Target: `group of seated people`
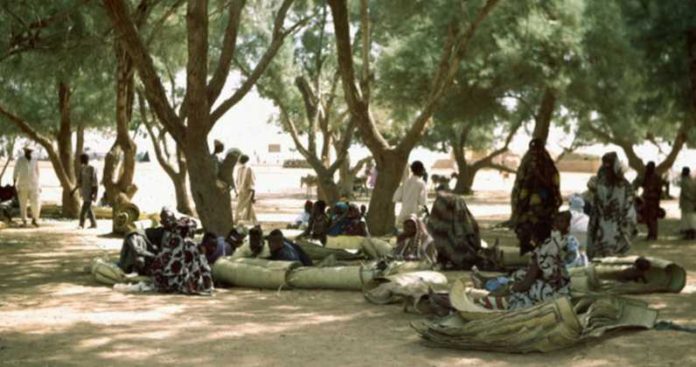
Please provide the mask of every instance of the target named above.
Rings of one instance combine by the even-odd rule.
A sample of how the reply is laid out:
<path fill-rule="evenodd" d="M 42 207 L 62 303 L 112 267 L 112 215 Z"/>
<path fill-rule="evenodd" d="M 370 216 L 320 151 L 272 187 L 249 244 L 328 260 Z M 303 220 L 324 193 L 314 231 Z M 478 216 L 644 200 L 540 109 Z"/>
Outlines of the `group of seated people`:
<path fill-rule="evenodd" d="M 160 214 L 161 227 L 148 229 L 143 232 L 135 232 L 126 236 L 118 265 L 127 273 L 135 272 L 152 277 L 155 289 L 161 292 L 175 292 L 189 294 L 206 294 L 212 291 L 213 283 L 211 266 L 222 257 L 263 259 L 298 262 L 305 266 L 312 266 L 313 262 L 301 246 L 286 238 L 281 230 L 275 229 L 265 236 L 262 227 L 258 225 L 248 229 L 242 226 L 233 228 L 225 237 L 207 231 L 198 245 L 193 238 L 197 222 L 185 217 L 177 218 L 173 212 L 164 208 Z M 486 307 L 524 308 L 558 296 L 568 294 L 570 281 L 569 268 L 588 266 L 589 262 L 585 247 L 588 218 L 583 212 L 584 203 L 578 195 L 570 198 L 570 210 L 556 214 L 552 227 L 542 224 L 534 226 L 532 233 L 533 251 L 528 265 L 505 276 L 485 278 L 474 265 L 472 277 L 475 287 L 488 290 L 490 295 L 479 300 Z M 326 245 L 327 236 L 367 236 L 363 210 L 353 203 L 339 202 L 327 211 L 325 201 L 305 203 L 305 215 L 291 226 L 304 230 L 299 237 L 314 239 Z M 437 246 L 426 225 L 417 215 L 412 215 L 403 222 L 403 229 L 397 236 L 391 259 L 399 261 L 419 261 L 432 264 L 439 262 Z M 634 267 L 625 271 L 617 280 L 624 281 L 639 279 L 651 267 L 649 262 L 641 257 Z"/>
<path fill-rule="evenodd" d="M 147 229 L 141 232 L 130 233 L 125 238 L 117 265 L 126 273 L 135 273 L 151 277 L 155 290 L 165 293 L 208 294 L 213 290 L 213 283 L 211 267 L 218 259 L 228 256 L 235 258 L 264 258 L 270 260 L 295 261 L 309 267 L 313 264 L 311 258 L 296 244 L 284 237 L 283 232 L 275 228 L 265 237 L 261 227 L 257 225 L 248 230 L 243 227 L 235 227 L 225 236 L 219 236 L 211 232 L 206 232 L 199 244 L 193 240 L 197 227 L 196 222 L 186 217 L 177 218 L 173 211 L 165 208 L 160 214 L 160 227 Z"/>
<path fill-rule="evenodd" d="M 366 208 L 364 205 L 359 207 L 355 204 L 343 200 L 338 202 L 328 210 L 325 200 L 317 200 L 316 202 L 306 201 L 304 211 L 290 227 L 304 229 L 300 236 L 319 241 L 322 245 L 326 245 L 328 236 L 368 236 L 367 226 L 364 219 Z"/>

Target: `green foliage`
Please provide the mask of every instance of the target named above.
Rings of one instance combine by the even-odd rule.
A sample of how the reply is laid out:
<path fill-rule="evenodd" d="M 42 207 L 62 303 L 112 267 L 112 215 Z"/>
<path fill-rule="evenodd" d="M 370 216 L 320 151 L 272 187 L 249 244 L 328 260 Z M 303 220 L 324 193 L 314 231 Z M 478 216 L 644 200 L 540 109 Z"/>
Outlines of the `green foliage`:
<path fill-rule="evenodd" d="M 6 4 L 0 11 L 0 34 L 6 34 L 0 47 L 0 54 L 5 56 L 0 62 L 0 102 L 16 114 L 29 121 L 38 132 L 54 132 L 57 128 L 59 119 L 57 86 L 59 82 L 66 82 L 72 90 L 71 106 L 73 122 L 89 127 L 102 127 L 110 123 L 113 112 L 113 64 L 107 55 L 111 50 L 107 36 L 108 28 L 104 27 L 105 20 L 98 6 L 79 1 L 33 1 L 28 4 L 18 2 Z M 9 122 L 5 121 L 1 124 L 6 127 Z"/>

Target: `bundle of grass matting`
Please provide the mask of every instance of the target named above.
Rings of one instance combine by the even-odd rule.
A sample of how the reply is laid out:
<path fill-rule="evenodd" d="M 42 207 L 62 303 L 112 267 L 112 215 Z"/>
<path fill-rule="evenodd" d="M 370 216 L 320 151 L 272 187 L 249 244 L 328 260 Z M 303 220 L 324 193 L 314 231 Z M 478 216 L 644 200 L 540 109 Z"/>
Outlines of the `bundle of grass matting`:
<path fill-rule="evenodd" d="M 644 257 L 652 264 L 642 279 L 626 282 L 616 280 L 617 274 L 633 265 L 639 256 L 628 256 L 624 257 L 610 257 L 593 259 L 592 263 L 586 268 L 571 269 L 571 284 L 576 291 L 590 291 L 614 294 L 636 294 L 659 293 L 679 293 L 686 286 L 686 270 L 677 264 L 668 260 L 650 257 Z"/>
<path fill-rule="evenodd" d="M 136 274 L 127 274 L 115 263 L 103 258 L 94 258 L 89 268 L 91 273 L 96 281 L 103 284 L 110 285 L 125 283 L 137 283 L 141 281 L 148 282 L 151 278 L 144 276 L 139 276 Z"/>
<path fill-rule="evenodd" d="M 402 302 L 409 302 L 415 304 L 432 290 L 439 290 L 447 286 L 448 282 L 447 278 L 443 273 L 426 270 L 424 271 L 413 271 L 379 276 L 366 283 L 363 288 L 363 294 L 368 301 L 374 304 L 388 304 Z"/>
<path fill-rule="evenodd" d="M 215 281 L 233 286 L 253 288 L 272 289 L 277 289 L 288 285 L 288 275 L 289 271 L 301 266 L 300 262 L 278 261 L 274 261 L 252 258 L 240 258 L 234 259 L 228 257 L 217 260 L 212 268 L 212 274 Z"/>
<path fill-rule="evenodd" d="M 648 308 L 644 302 L 611 296 L 596 296 L 571 299 L 565 296 L 526 309 L 510 311 L 492 311 L 476 306 L 472 299 L 459 302 L 456 307 L 465 306 L 466 311 L 452 314 L 434 321 L 423 321 L 413 322 L 412 326 L 430 346 L 512 353 L 548 352 L 569 347 L 593 338 L 598 338 L 610 330 L 630 328 L 649 329 L 654 326 L 658 315 L 657 311 Z"/>

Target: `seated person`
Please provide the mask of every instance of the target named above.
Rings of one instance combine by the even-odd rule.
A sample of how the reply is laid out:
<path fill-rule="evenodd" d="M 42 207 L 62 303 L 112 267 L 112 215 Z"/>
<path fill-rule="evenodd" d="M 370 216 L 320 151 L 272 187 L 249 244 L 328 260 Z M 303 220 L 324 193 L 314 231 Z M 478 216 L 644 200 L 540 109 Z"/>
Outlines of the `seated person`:
<path fill-rule="evenodd" d="M 236 248 L 231 256 L 233 259 L 240 258 L 267 258 L 270 256 L 270 252 L 267 246 L 265 246 L 263 235 L 263 229 L 258 225 L 248 230 L 248 238 L 244 236 L 243 229 L 235 229 L 239 235 L 236 240 Z"/>
<path fill-rule="evenodd" d="M 227 237 L 219 236 L 211 232 L 206 232 L 203 237 L 200 246 L 200 251 L 205 255 L 208 262 L 211 266 L 221 257 L 232 255 L 236 247 L 233 242 L 236 238 L 231 231 Z"/>
<path fill-rule="evenodd" d="M 125 236 L 117 265 L 126 273 L 136 272 L 140 275 L 149 275 L 151 263 L 160 251 L 162 244 L 162 239 L 167 228 L 175 227 L 177 220 L 174 213 L 165 207 L 160 213 L 160 227 L 148 228 L 143 231 L 135 231 Z"/>
<path fill-rule="evenodd" d="M 326 204 L 323 200 L 319 200 L 314 203 L 308 225 L 300 237 L 308 237 L 312 239 L 318 240 L 324 245 L 326 245 L 326 238 L 328 229 L 330 225 L 330 221 L 329 217 L 326 213 Z"/>
<path fill-rule="evenodd" d="M 487 308 L 523 309 L 560 296 L 569 295 L 570 291 L 570 278 L 562 254 L 561 242 L 551 236 L 550 229 L 547 225 L 538 224 L 533 227 L 532 242 L 535 247 L 528 266 L 513 273 L 507 286 L 499 287 L 487 296 L 477 300 L 478 303 Z"/>
<path fill-rule="evenodd" d="M 397 236 L 397 243 L 393 253 L 395 259 L 409 261 L 425 261 L 431 263 L 435 263 L 437 259 L 437 251 L 434 246 L 432 237 L 430 236 L 424 223 L 413 213 L 409 219 L 405 220 L 403 224 L 403 232 Z"/>
<path fill-rule="evenodd" d="M 581 195 L 575 194 L 571 196 L 569 203 L 569 210 L 571 214 L 570 232 L 578 241 L 581 246 L 585 248 L 587 244 L 587 234 L 589 222 L 589 216 L 585 213 L 584 209 L 586 205 L 584 200 Z"/>
<path fill-rule="evenodd" d="M 303 266 L 312 266 L 313 264 L 311 259 L 299 246 L 284 238 L 282 231 L 276 229 L 271 232 L 267 238 L 271 255 L 269 258 L 270 260 L 287 261 L 294 261 L 302 263 Z"/>
<path fill-rule="evenodd" d="M 190 238 L 194 222 L 187 218 L 176 220 L 174 216 L 169 213 L 165 213 L 163 224 L 165 229 L 162 239 L 161 249 L 153 261 L 150 268 L 154 287 L 158 292 L 209 295 L 213 293 L 213 282 L 211 270 L 205 255 L 199 250 L 199 246 Z"/>
<path fill-rule="evenodd" d="M 288 229 L 300 229 L 304 230 L 309 226 L 309 222 L 313 211 L 313 204 L 311 200 L 306 200 L 304 207 L 304 211 L 297 217 L 293 223 L 287 226 Z"/>
<path fill-rule="evenodd" d="M 362 217 L 360 209 L 357 205 L 344 202 L 340 202 L 335 205 L 333 212 L 334 214 L 331 221 L 331 226 L 327 232 L 328 236 L 337 236 L 341 235 L 350 236 L 367 236 L 367 227 Z"/>
<path fill-rule="evenodd" d="M 552 233 L 552 238 L 560 243 L 563 251 L 563 256 L 565 264 L 568 269 L 576 267 L 584 267 L 588 265 L 589 261 L 586 254 L 586 246 L 582 245 L 573 234 L 570 233 L 572 218 L 571 212 L 567 211 L 559 212 L 554 219 L 554 230 Z"/>

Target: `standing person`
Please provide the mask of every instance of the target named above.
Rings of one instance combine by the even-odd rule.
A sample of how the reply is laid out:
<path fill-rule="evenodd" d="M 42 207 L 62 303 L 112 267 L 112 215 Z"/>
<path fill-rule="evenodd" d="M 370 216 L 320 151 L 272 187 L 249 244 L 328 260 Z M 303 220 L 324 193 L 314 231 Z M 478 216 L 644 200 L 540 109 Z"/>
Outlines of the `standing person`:
<path fill-rule="evenodd" d="M 224 150 L 224 144 L 220 141 L 216 139 L 215 139 L 213 143 L 214 149 L 212 154 L 211 155 L 215 163 L 215 175 L 218 176 L 219 171 L 222 164 L 222 160 L 223 160 L 220 156 L 221 152 L 222 154 Z"/>
<path fill-rule="evenodd" d="M 40 178 L 39 168 L 37 160 L 32 157 L 33 149 L 29 146 L 24 146 L 24 155 L 17 160 L 13 176 L 14 184 L 17 190 L 21 217 L 23 226 L 27 226 L 27 204 L 31 204 L 32 220 L 32 226 L 39 227 L 38 221 L 40 216 L 41 206 L 39 195 L 41 190 L 39 182 Z"/>
<path fill-rule="evenodd" d="M 696 183 L 692 177 L 689 167 L 683 167 L 679 182 L 680 190 L 679 205 L 681 212 L 681 220 L 680 229 L 683 234 L 685 239 L 690 240 L 696 239 Z"/>
<path fill-rule="evenodd" d="M 397 223 L 401 224 L 405 221 L 410 218 L 412 214 L 418 215 L 421 208 L 427 205 L 426 201 L 427 197 L 427 193 L 426 184 L 423 178 L 425 174 L 425 169 L 422 161 L 415 161 L 410 165 L 411 172 L 411 176 L 398 188 L 393 197 L 393 202 L 401 202 L 402 204 L 400 213 L 397 219 Z"/>
<path fill-rule="evenodd" d="M 249 158 L 247 155 L 242 155 L 239 161 L 241 165 L 238 169 L 236 184 L 238 191 L 238 199 L 236 211 L 236 217 L 240 220 L 250 221 L 254 224 L 256 224 L 257 220 L 253 206 L 255 202 L 255 175 L 252 169 L 248 164 Z"/>
<path fill-rule="evenodd" d="M 511 199 L 512 205 L 512 211 L 511 222 L 518 238 L 520 247 L 520 253 L 524 254 L 535 249 L 531 244 L 531 236 L 533 227 L 539 224 L 551 227 L 553 219 L 562 203 L 562 199 L 560 191 L 560 176 L 551 157 L 544 147 L 544 142 L 539 139 L 533 139 L 529 144 L 529 149 L 522 159 L 518 169 Z"/>
<path fill-rule="evenodd" d="M 594 198 L 588 231 L 588 258 L 612 256 L 623 254 L 630 250 L 631 240 L 635 232 L 636 215 L 634 204 L 634 191 L 632 186 L 624 177 L 618 157 L 615 152 L 605 154 L 602 158 L 602 165 L 594 182 L 589 188 L 594 191 Z"/>
<path fill-rule="evenodd" d="M 97 222 L 92 207 L 93 202 L 97 200 L 98 190 L 98 182 L 96 170 L 93 166 L 89 164 L 89 156 L 83 152 L 80 156 L 81 167 L 77 179 L 77 187 L 73 188 L 73 192 L 79 189 L 83 202 L 80 215 L 79 224 L 79 228 L 84 228 L 85 217 L 89 216 L 91 225 L 90 228 L 97 228 Z"/>
<path fill-rule="evenodd" d="M 658 223 L 660 208 L 660 203 L 662 192 L 662 188 L 663 184 L 660 176 L 655 173 L 655 163 L 650 161 L 646 166 L 644 175 L 637 180 L 636 184 L 642 188 L 642 194 L 643 206 L 641 211 L 643 222 L 648 226 L 648 231 L 647 240 L 652 241 L 657 240 L 658 234 Z"/>

